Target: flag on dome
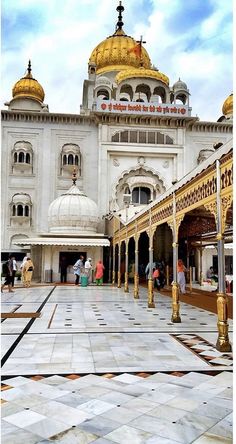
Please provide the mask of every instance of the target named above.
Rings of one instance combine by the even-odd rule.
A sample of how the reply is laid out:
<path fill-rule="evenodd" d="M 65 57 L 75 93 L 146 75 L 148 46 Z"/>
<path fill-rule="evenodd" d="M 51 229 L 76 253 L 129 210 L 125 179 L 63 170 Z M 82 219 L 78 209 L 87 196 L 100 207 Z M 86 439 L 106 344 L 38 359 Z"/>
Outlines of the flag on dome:
<path fill-rule="evenodd" d="M 137 43 L 134 47 L 128 50 L 128 53 L 132 53 L 131 52 L 135 53 L 136 57 L 139 57 L 140 59 L 141 55 L 141 47 L 140 43 Z"/>

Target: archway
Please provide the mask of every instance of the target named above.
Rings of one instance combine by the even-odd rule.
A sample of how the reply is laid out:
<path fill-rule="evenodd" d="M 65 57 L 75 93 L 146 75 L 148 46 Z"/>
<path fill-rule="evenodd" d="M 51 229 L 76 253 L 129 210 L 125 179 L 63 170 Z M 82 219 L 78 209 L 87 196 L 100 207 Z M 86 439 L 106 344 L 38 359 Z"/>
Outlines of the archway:
<path fill-rule="evenodd" d="M 129 281 L 133 283 L 134 282 L 135 264 L 135 242 L 133 237 L 129 239 L 128 248 L 128 265 L 129 263 L 128 269 L 129 277 Z"/>
<path fill-rule="evenodd" d="M 142 232 L 140 236 L 138 245 L 139 257 L 139 278 L 140 282 L 146 282 L 146 280 L 145 269 L 149 261 L 149 237 L 147 233 L 146 232 Z"/>

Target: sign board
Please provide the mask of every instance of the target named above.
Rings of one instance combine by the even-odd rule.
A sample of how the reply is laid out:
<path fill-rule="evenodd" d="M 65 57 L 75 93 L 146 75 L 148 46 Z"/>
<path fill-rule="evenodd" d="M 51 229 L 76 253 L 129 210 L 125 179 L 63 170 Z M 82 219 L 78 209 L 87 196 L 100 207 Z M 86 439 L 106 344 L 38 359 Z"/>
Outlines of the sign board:
<path fill-rule="evenodd" d="M 145 102 L 135 102 L 121 101 L 105 100 L 97 99 L 96 104 L 95 110 L 98 112 L 108 113 L 131 114 L 140 114 L 161 116 L 162 115 L 170 116 L 187 117 L 191 116 L 191 108 L 186 105 L 178 104 L 171 104 L 161 103 L 161 104 Z"/>

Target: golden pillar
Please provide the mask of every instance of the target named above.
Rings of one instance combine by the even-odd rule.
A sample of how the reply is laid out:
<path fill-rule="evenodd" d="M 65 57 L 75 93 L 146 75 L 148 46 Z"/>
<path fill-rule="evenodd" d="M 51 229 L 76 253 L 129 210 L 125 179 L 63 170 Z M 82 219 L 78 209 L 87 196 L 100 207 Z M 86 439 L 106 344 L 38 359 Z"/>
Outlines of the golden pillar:
<path fill-rule="evenodd" d="M 189 291 L 192 292 L 192 268 L 190 265 L 189 270 Z"/>
<path fill-rule="evenodd" d="M 128 279 L 129 275 L 128 270 L 128 251 L 129 239 L 126 239 L 125 244 L 125 279 L 124 288 L 124 292 L 129 292 L 129 288 Z"/>
<path fill-rule="evenodd" d="M 218 337 L 216 345 L 216 349 L 221 352 L 230 352 L 232 349 L 231 345 L 229 341 L 228 330 L 228 300 L 225 289 L 225 266 L 224 243 L 224 238 L 223 234 L 225 229 L 226 222 L 227 210 L 230 206 L 232 202 L 232 196 L 229 196 L 227 200 L 226 198 L 221 199 L 221 178 L 220 161 L 216 159 L 216 184 L 217 206 L 217 214 L 216 223 L 218 232 L 217 236 L 218 258 L 218 282 L 217 305 L 218 323 L 217 321 L 218 333 Z"/>
<path fill-rule="evenodd" d="M 153 273 L 153 238 L 154 234 L 153 230 L 150 224 L 149 239 L 149 266 L 148 285 L 148 308 L 155 308 L 154 298 Z"/>
<path fill-rule="evenodd" d="M 121 265 L 121 244 L 119 241 L 118 248 L 118 271 L 117 286 L 119 288 L 121 288 L 121 271 L 120 273 Z"/>
<path fill-rule="evenodd" d="M 134 282 L 134 297 L 135 299 L 139 299 L 139 279 L 138 268 L 139 256 L 138 245 L 139 239 L 139 235 L 136 234 L 135 239 L 135 265 Z"/>
<path fill-rule="evenodd" d="M 112 277 L 112 286 L 115 286 L 115 274 L 116 276 L 115 269 L 115 256 L 116 244 L 113 244 L 113 262 Z"/>
<path fill-rule="evenodd" d="M 179 296 L 179 286 L 177 280 L 177 266 L 178 248 L 178 244 L 174 241 L 172 245 L 173 249 L 173 272 L 172 293 L 172 314 L 171 321 L 174 323 L 181 323 L 181 320 L 179 312 L 180 311 Z"/>
<path fill-rule="evenodd" d="M 173 251 L 173 271 L 172 294 L 172 316 L 171 321 L 174 323 L 181 323 L 180 311 L 179 296 L 179 288 L 177 276 L 177 272 L 178 250 L 178 233 L 180 224 L 184 217 L 184 215 L 176 217 L 176 197 L 174 192 L 173 194 L 173 219 L 168 224 L 172 231 L 173 241 L 172 245 Z"/>
<path fill-rule="evenodd" d="M 170 279 L 169 270 L 169 265 L 167 265 L 166 268 L 166 285 L 169 286 Z"/>

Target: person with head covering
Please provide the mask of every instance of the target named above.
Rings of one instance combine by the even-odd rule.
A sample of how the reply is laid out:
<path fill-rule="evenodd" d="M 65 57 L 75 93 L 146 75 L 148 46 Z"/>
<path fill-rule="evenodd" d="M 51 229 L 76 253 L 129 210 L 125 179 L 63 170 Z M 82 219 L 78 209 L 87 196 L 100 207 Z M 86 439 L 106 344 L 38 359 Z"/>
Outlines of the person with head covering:
<path fill-rule="evenodd" d="M 186 284 L 185 273 L 187 270 L 183 263 L 182 259 L 178 259 L 177 268 L 177 279 L 180 289 L 181 293 L 184 294 L 186 293 L 186 289 L 185 288 Z"/>
<path fill-rule="evenodd" d="M 101 260 L 99 260 L 96 265 L 95 272 L 96 285 L 102 285 L 103 283 L 103 276 L 105 268 Z"/>
<path fill-rule="evenodd" d="M 30 287 L 32 278 L 33 270 L 34 270 L 34 266 L 32 260 L 28 257 L 26 261 L 24 263 L 22 271 L 23 282 L 23 286 L 26 287 Z"/>
<path fill-rule="evenodd" d="M 84 272 L 88 279 L 88 283 L 91 283 L 92 275 L 92 259 L 90 258 L 88 258 L 85 263 L 84 270 Z"/>

